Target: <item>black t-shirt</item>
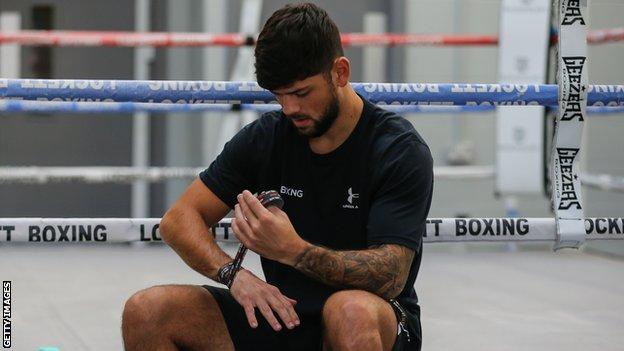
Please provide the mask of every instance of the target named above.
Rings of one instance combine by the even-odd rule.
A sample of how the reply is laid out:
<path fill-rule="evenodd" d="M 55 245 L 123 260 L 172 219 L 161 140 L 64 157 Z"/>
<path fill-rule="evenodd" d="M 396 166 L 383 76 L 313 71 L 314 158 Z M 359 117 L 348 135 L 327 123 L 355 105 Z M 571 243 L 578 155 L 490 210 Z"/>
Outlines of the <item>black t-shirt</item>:
<path fill-rule="evenodd" d="M 316 154 L 311 151 L 307 138 L 299 135 L 290 121 L 279 111 L 270 112 L 246 126 L 229 141 L 220 155 L 200 176 L 205 185 L 232 209 L 237 202 L 236 195 L 247 189 L 253 193 L 273 189 L 279 192 L 285 203 L 283 209 L 288 215 L 297 233 L 308 242 L 337 250 L 356 250 L 382 244 L 399 244 L 414 250 L 415 255 L 405 287 L 399 296 L 400 300 L 417 308 L 417 296 L 413 287 L 419 269 L 422 252 L 422 238 L 431 201 L 433 185 L 432 158 L 428 147 L 421 137 L 407 120 L 391 112 L 386 111 L 365 100 L 363 112 L 354 130 L 344 143 L 328 154 Z M 293 268 L 262 257 L 262 266 L 267 282 L 279 287 L 283 294 L 298 301 L 296 308 L 300 314 L 320 313 L 325 300 L 338 289 L 313 280 Z"/>

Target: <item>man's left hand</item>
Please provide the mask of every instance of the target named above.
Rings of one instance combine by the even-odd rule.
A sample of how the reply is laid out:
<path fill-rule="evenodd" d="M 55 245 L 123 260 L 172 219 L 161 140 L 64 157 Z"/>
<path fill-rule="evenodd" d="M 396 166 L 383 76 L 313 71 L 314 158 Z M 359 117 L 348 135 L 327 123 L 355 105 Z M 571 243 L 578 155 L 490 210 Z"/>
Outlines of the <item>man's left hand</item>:
<path fill-rule="evenodd" d="M 265 208 L 257 198 L 250 192 L 246 190 L 237 197 L 238 203 L 235 207 L 235 217 L 232 221 L 232 227 L 237 237 L 243 245 L 262 256 L 288 265 L 293 265 L 298 256 L 309 244 L 298 235 L 285 212 L 275 206 Z"/>

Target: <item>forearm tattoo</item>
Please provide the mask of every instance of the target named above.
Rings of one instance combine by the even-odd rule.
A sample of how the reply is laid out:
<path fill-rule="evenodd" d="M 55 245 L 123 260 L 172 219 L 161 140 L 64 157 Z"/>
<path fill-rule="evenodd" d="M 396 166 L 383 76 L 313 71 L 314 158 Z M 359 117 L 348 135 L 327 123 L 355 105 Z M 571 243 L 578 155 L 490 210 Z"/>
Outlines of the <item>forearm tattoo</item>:
<path fill-rule="evenodd" d="M 383 245 L 365 250 L 353 251 L 336 251 L 314 245 L 310 245 L 297 259 L 294 267 L 303 273 L 326 284 L 341 288 L 362 289 L 376 294 L 384 298 L 394 298 L 402 291 L 408 276 L 412 260 L 414 256 L 414 251 L 399 245 Z"/>

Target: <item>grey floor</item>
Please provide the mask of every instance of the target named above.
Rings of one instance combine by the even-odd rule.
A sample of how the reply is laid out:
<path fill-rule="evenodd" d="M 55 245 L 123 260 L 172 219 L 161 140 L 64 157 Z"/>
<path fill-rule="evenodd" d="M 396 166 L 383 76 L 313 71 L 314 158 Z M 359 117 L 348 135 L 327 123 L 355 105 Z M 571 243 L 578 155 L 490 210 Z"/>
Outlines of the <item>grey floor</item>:
<path fill-rule="evenodd" d="M 422 269 L 416 285 L 423 311 L 424 350 L 624 350 L 624 260 L 604 257 L 575 251 L 553 253 L 540 246 L 521 246 L 515 251 L 500 251 L 501 246 L 482 244 L 428 244 L 426 248 Z M 120 317 L 124 302 L 134 291 L 156 284 L 179 283 L 204 284 L 207 280 L 190 270 L 165 246 L 46 246 L 11 245 L 0 247 L 0 280 L 11 280 L 13 285 L 13 350 L 36 350 L 42 346 L 55 346 L 62 350 L 121 350 Z M 258 268 L 258 258 L 250 255 L 245 263 L 247 267 Z M 229 246 L 226 250 L 233 252 L 236 246 Z"/>

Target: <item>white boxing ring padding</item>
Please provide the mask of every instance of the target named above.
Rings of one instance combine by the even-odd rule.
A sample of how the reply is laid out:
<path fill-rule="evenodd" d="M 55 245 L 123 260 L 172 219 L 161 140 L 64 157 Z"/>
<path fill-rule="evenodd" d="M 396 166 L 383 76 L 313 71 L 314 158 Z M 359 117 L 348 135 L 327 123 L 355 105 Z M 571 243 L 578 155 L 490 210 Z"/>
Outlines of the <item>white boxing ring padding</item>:
<path fill-rule="evenodd" d="M 161 242 L 162 238 L 159 228 L 160 218 L 155 218 L 0 218 L 0 246 L 16 242 L 27 242 L 33 244 L 57 243 L 92 243 Z M 492 242 L 533 241 L 556 241 L 555 219 L 551 218 L 428 218 L 423 239 L 424 243 L 449 242 L 470 242 L 481 241 Z M 624 218 L 585 218 L 584 223 L 587 240 L 624 240 Z M 211 228 L 218 242 L 238 242 L 230 227 L 231 219 L 226 217 Z"/>

